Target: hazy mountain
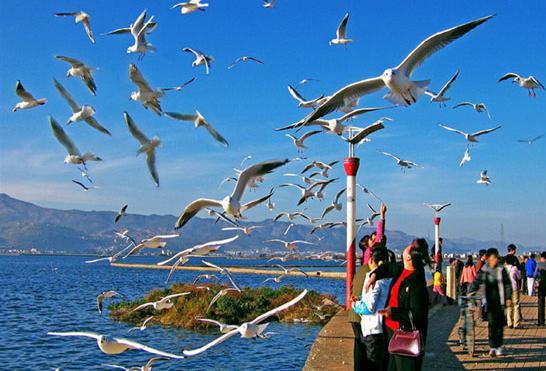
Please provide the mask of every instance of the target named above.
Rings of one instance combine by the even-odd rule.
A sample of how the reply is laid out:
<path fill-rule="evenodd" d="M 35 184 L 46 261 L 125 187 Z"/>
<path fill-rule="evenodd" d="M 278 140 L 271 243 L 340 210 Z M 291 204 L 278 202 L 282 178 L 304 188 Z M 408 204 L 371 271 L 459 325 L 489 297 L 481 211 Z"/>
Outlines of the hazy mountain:
<path fill-rule="evenodd" d="M 61 210 L 41 207 L 33 204 L 15 199 L 6 194 L 0 194 L 0 248 L 35 249 L 71 252 L 96 252 L 119 247 L 122 241 L 116 241 L 114 232 L 127 228 L 132 236 L 137 240 L 156 234 L 172 233 L 176 217 L 171 215 L 143 215 L 129 214 L 116 225 L 113 221 L 116 213 L 108 211 Z M 316 232 L 318 236 L 326 236 L 322 241 L 309 234 L 310 226 L 296 223 L 290 230 L 287 236 L 283 235 L 290 222 L 274 222 L 268 219 L 251 224 L 264 226 L 254 231 L 251 237 L 243 235 L 235 242 L 223 247 L 223 251 L 264 251 L 265 247 L 272 251 L 282 250 L 278 244 L 263 244 L 264 240 L 275 238 L 290 240 L 298 239 L 312 242 L 316 245 L 304 246 L 305 250 L 320 250 L 345 251 L 345 227 Z M 195 217 L 181 231 L 181 236 L 169 242 L 168 249 L 176 250 L 211 240 L 231 237 L 235 232 L 222 231 L 223 221 L 215 225 L 213 219 Z M 445 240 L 445 252 L 464 252 L 473 251 L 499 244 L 493 241 L 482 242 L 467 238 Z M 389 249 L 402 249 L 416 237 L 400 231 L 387 230 Z M 368 233 L 372 230 L 367 229 L 359 234 Z M 345 217 L 343 212 L 339 218 Z"/>

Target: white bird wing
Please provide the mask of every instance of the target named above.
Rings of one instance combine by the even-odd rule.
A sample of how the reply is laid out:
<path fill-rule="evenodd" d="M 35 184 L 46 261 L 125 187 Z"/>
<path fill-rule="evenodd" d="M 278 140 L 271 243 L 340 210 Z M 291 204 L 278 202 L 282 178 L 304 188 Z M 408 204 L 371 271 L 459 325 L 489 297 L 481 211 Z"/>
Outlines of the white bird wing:
<path fill-rule="evenodd" d="M 203 318 L 196 318 L 196 320 L 201 322 L 214 324 L 215 325 L 219 327 L 221 327 L 222 324 L 219 322 L 215 320 Z"/>
<path fill-rule="evenodd" d="M 233 237 L 221 240 L 211 241 L 198 245 L 196 245 L 193 249 L 195 250 L 203 248 L 208 247 L 218 246 L 230 243 L 238 239 L 240 235 L 238 235 L 233 236 Z M 224 227 L 223 230 L 225 230 Z"/>
<path fill-rule="evenodd" d="M 323 212 L 321 216 L 321 219 L 323 219 L 328 213 L 334 209 L 334 207 L 335 206 L 331 205 L 327 207 L 326 207 Z"/>
<path fill-rule="evenodd" d="M 176 120 L 183 121 L 188 121 L 193 123 L 198 117 L 197 115 L 193 114 L 185 114 L 173 112 L 164 112 L 167 116 Z"/>
<path fill-rule="evenodd" d="M 131 26 L 130 29 L 131 34 L 136 38 L 143 27 L 147 15 L 147 11 L 145 10 L 141 12 L 141 13 L 134 22 Z"/>
<path fill-rule="evenodd" d="M 92 260 L 88 260 L 84 262 L 86 263 L 93 263 L 105 260 L 109 260 L 111 258 L 109 257 L 103 257 L 105 258 L 100 258 Z"/>
<path fill-rule="evenodd" d="M 346 188 L 344 188 L 338 192 L 335 197 L 334 202 L 337 203 L 339 202 L 339 199 L 343 194 L 346 190 Z"/>
<path fill-rule="evenodd" d="M 86 17 L 82 22 L 85 29 L 87 35 L 92 43 L 95 43 L 94 35 L 90 25 L 89 17 Z"/>
<path fill-rule="evenodd" d="M 386 152 L 380 152 L 386 156 L 390 157 L 396 160 L 397 161 L 398 161 L 402 160 L 398 157 L 390 153 Z"/>
<path fill-rule="evenodd" d="M 201 52 L 195 49 L 187 47 L 186 47 L 182 49 L 183 51 L 192 53 L 197 58 L 205 57 L 203 56 L 205 55 Z"/>
<path fill-rule="evenodd" d="M 303 142 L 308 138 L 312 136 L 317 134 L 322 133 L 322 130 L 313 130 L 308 132 L 307 132 L 302 135 L 299 139 L 302 143 Z"/>
<path fill-rule="evenodd" d="M 170 299 L 172 299 L 178 297 L 185 296 L 190 294 L 190 292 L 182 292 L 184 293 L 180 293 L 169 295 L 161 299 L 162 301 L 166 301 Z"/>
<path fill-rule="evenodd" d="M 521 78 L 521 76 L 519 74 L 511 72 L 508 73 L 504 75 L 500 78 L 499 78 L 498 82 L 506 80 L 512 78 Z"/>
<path fill-rule="evenodd" d="M 469 106 L 474 107 L 474 104 L 470 102 L 464 101 L 466 102 L 462 102 L 454 106 L 453 105 L 453 109 L 463 106 Z"/>
<path fill-rule="evenodd" d="M 79 156 L 80 152 L 74 144 L 70 139 L 62 128 L 53 117 L 49 116 L 49 122 L 52 129 L 53 133 L 56 138 L 65 148 L 70 155 Z"/>
<path fill-rule="evenodd" d="M 129 67 L 129 77 L 132 82 L 138 87 L 141 92 L 152 92 L 153 90 L 145 79 L 140 71 L 136 66 L 135 64 L 130 64 Z"/>
<path fill-rule="evenodd" d="M 242 171 L 238 178 L 236 186 L 231 196 L 233 198 L 240 201 L 242 197 L 248 183 L 251 179 L 257 176 L 261 176 L 270 173 L 275 169 L 289 162 L 288 158 L 283 160 L 275 160 L 262 162 L 251 166 Z"/>
<path fill-rule="evenodd" d="M 194 356 L 204 352 L 209 349 L 216 345 L 217 345 L 223 342 L 237 334 L 239 332 L 238 328 L 236 329 L 231 331 L 217 338 L 211 342 L 199 348 L 191 350 L 183 350 L 183 354 L 188 357 Z"/>
<path fill-rule="evenodd" d="M 297 90 L 290 85 L 288 85 L 288 90 L 291 96 L 296 100 L 301 103 L 303 103 L 307 101 L 299 94 Z"/>
<path fill-rule="evenodd" d="M 440 127 L 446 130 L 460 134 L 464 136 L 466 136 L 467 133 L 465 133 L 457 129 L 453 128 L 440 124 L 439 125 Z"/>
<path fill-rule="evenodd" d="M 336 92 L 322 103 L 318 108 L 304 119 L 304 124 L 314 121 L 324 116 L 345 105 L 347 101 L 352 101 L 366 94 L 369 94 L 385 87 L 383 79 L 379 76 L 359 81 L 346 86 Z"/>
<path fill-rule="evenodd" d="M 70 336 L 85 337 L 92 338 L 98 340 L 101 336 L 102 335 L 92 332 L 48 332 L 47 335 L 58 336 L 64 336 L 62 337 Z"/>
<path fill-rule="evenodd" d="M 133 349 L 136 349 L 161 356 L 176 359 L 183 359 L 186 358 L 182 355 L 178 355 L 162 351 L 145 345 L 128 339 L 122 338 L 114 338 L 115 341 L 119 343 L 127 346 Z"/>
<path fill-rule="evenodd" d="M 474 133 L 471 135 L 475 137 L 480 136 L 489 133 L 490 133 L 497 130 L 501 128 L 502 126 L 498 125 L 500 126 L 496 126 L 498 127 L 482 130 Z"/>
<path fill-rule="evenodd" d="M 156 158 L 155 149 L 154 151 L 150 151 L 146 153 L 147 157 L 147 163 L 148 169 L 156 186 L 159 187 L 159 176 L 157 171 L 156 162 Z"/>
<path fill-rule="evenodd" d="M 186 207 L 180 215 L 175 225 L 175 229 L 179 229 L 184 225 L 195 215 L 202 209 L 208 207 L 222 207 L 222 203 L 220 201 L 211 199 L 200 198 L 192 202 L 188 205 Z"/>
<path fill-rule="evenodd" d="M 25 90 L 21 82 L 18 80 L 16 84 L 16 89 L 15 91 L 17 96 L 18 96 L 26 102 L 30 101 L 34 101 L 35 99 L 32 95 Z"/>
<path fill-rule="evenodd" d="M 337 28 L 336 35 L 338 39 L 346 38 L 346 29 L 349 16 L 349 13 L 346 13 L 344 17 Z"/>
<path fill-rule="evenodd" d="M 104 127 L 92 116 L 85 118 L 85 122 L 92 127 L 99 131 L 103 133 L 111 136 L 111 133 Z"/>
<path fill-rule="evenodd" d="M 307 241 L 301 240 L 293 240 L 295 241 L 291 241 L 291 243 L 296 244 L 301 243 L 299 244 L 304 244 L 313 245 L 315 244 Z"/>
<path fill-rule="evenodd" d="M 253 320 L 250 322 L 253 324 L 258 324 L 268 318 L 296 304 L 303 299 L 306 295 L 308 291 L 305 288 L 298 296 L 284 304 L 265 313 L 257 317 Z"/>
<path fill-rule="evenodd" d="M 494 16 L 491 15 L 442 31 L 430 36 L 419 44 L 396 68 L 407 76 L 411 76 L 412 72 L 424 62 L 429 57 L 433 54 L 464 35 Z"/>
<path fill-rule="evenodd" d="M 130 115 L 126 112 L 124 112 L 124 116 L 126 124 L 132 136 L 140 142 L 138 143 L 144 144 L 148 143 L 150 141 L 148 137 L 146 137 L 142 131 L 138 128 L 133 120 Z"/>
<path fill-rule="evenodd" d="M 65 88 L 55 79 L 54 80 L 54 84 L 57 90 L 61 95 L 67 102 L 71 108 L 73 112 L 77 112 L 81 110 L 81 108 Z"/>
<path fill-rule="evenodd" d="M 212 137 L 217 141 L 228 148 L 229 144 L 227 140 L 207 121 L 204 118 L 198 111 L 197 113 L 197 117 L 201 117 L 202 119 L 202 124 Z"/>
<path fill-rule="evenodd" d="M 460 70 L 457 70 L 457 71 L 450 79 L 441 89 L 438 94 L 439 96 L 443 96 L 451 86 L 453 83 L 457 78 L 459 76 Z"/>

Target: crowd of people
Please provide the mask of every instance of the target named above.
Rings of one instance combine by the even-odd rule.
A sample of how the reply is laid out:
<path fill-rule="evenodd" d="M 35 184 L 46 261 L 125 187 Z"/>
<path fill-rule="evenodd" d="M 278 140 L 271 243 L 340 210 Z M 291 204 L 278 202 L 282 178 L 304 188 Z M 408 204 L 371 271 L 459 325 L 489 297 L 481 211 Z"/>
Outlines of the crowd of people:
<path fill-rule="evenodd" d="M 442 269 L 441 238 L 439 248 L 433 247 L 431 253 L 426 239 L 417 239 L 404 249 L 400 261 L 396 261 L 396 255 L 387 248 L 385 229 L 387 207 L 382 203 L 376 231 L 361 238 L 359 246 L 362 251 L 360 268 L 355 273 L 352 286 L 352 304 L 348 316 L 355 336 L 354 351 L 354 370 L 421 370 L 426 347 L 429 305 L 439 303 L 446 305 L 454 303 L 446 295 L 446 282 Z M 504 325 L 516 329 L 523 329 L 520 302 L 520 295 L 538 296 L 538 326 L 544 326 L 544 308 L 546 293 L 546 252 L 542 252 L 539 258 L 534 254 L 517 257 L 517 246 L 510 244 L 507 249 L 507 255 L 503 257 L 496 248 L 480 250 L 476 263 L 471 255 L 467 257 L 466 262 L 452 257 L 449 262 L 454 270 L 458 295 L 475 295 L 481 299 L 481 318 L 488 322 L 489 355 L 493 357 L 505 354 L 503 343 Z M 431 269 L 433 280 L 432 297 L 429 297 L 425 272 L 427 267 Z"/>

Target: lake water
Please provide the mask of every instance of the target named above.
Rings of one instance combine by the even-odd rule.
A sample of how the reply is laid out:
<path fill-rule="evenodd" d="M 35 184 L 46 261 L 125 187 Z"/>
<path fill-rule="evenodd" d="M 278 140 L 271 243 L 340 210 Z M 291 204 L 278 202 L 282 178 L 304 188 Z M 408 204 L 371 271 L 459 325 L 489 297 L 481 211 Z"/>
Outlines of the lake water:
<path fill-rule="evenodd" d="M 127 366 L 141 366 L 151 357 L 142 351 L 129 351 L 120 355 L 111 356 L 101 353 L 93 339 L 46 336 L 47 331 L 92 331 L 119 337 L 125 337 L 165 351 L 180 354 L 182 349 L 190 349 L 204 345 L 218 336 L 218 332 L 199 333 L 183 330 L 153 326 L 145 330 L 128 333 L 129 325 L 111 320 L 107 313 L 101 315 L 97 312 L 95 298 L 100 292 L 115 289 L 132 298 L 140 297 L 152 288 L 163 287 L 168 272 L 163 270 L 114 268 L 105 263 L 85 264 L 86 257 L 68 256 L 0 256 L 0 292 L 4 303 L 0 307 L 0 369 L 13 370 L 52 370 L 59 367 L 63 370 L 95 370 L 110 369 L 100 365 L 107 363 Z M 267 329 L 279 333 L 267 340 L 252 340 L 235 337 L 192 359 L 158 363 L 154 369 L 163 370 L 196 369 L 239 370 L 297 370 L 303 367 L 308 353 L 321 327 L 316 325 L 284 324 L 274 322 Z M 340 301 L 344 300 L 345 284 L 343 280 L 315 278 L 285 277 L 282 284 L 334 294 Z M 209 258 L 211 262 L 230 266 L 239 265 L 252 266 L 266 264 L 264 260 L 229 260 L 218 258 Z M 260 286 L 265 276 L 235 274 L 237 283 L 244 286 Z M 174 281 L 189 282 L 200 272 L 179 271 L 174 274 Z M 159 258 L 133 258 L 134 263 L 155 263 Z M 292 264 L 327 264 L 322 262 L 297 261 Z M 344 267 L 332 267 L 331 270 L 344 270 Z"/>

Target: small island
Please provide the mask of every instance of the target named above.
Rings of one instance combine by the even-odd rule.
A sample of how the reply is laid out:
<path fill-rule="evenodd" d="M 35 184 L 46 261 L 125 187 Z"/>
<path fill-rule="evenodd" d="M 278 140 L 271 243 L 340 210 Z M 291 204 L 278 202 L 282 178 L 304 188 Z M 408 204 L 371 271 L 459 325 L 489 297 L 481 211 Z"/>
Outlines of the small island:
<path fill-rule="evenodd" d="M 239 325 L 287 302 L 297 296 L 302 291 L 291 286 L 285 286 L 277 288 L 264 287 L 252 288 L 244 287 L 241 292 L 231 291 L 220 297 L 212 307 L 207 311 L 209 304 L 216 294 L 227 286 L 215 284 L 205 284 L 198 286 L 187 284 L 176 283 L 166 289 L 154 289 L 138 300 L 114 302 L 109 306 L 111 318 L 136 325 L 142 324 L 144 320 L 153 315 L 153 320 L 148 324 L 195 330 L 204 330 L 211 327 L 211 324 L 199 321 L 198 318 L 206 318 L 213 319 L 226 324 Z M 314 291 L 310 291 L 301 302 L 270 318 L 275 321 L 324 325 L 341 307 L 335 299 L 333 295 L 321 294 Z M 184 292 L 190 292 L 191 294 L 173 299 L 174 307 L 156 312 L 151 306 L 135 311 L 133 310 L 141 304 L 158 300 L 163 297 Z"/>

